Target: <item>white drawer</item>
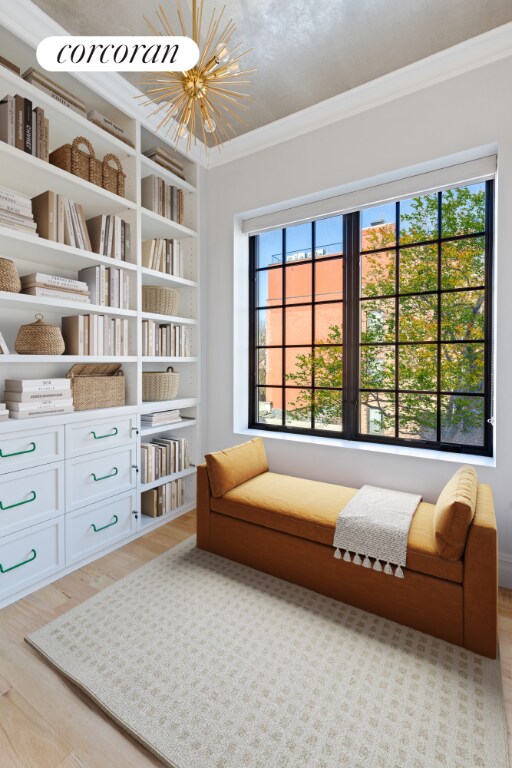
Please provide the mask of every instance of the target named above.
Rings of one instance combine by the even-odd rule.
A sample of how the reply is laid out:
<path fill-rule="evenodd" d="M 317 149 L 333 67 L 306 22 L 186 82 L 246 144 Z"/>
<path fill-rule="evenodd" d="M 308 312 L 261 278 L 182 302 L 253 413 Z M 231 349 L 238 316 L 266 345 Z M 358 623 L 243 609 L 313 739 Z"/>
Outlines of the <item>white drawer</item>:
<path fill-rule="evenodd" d="M 110 499 L 75 511 L 66 516 L 66 566 L 69 566 L 92 555 L 96 552 L 111 546 L 117 541 L 130 536 L 136 531 L 136 519 L 134 513 L 137 509 L 136 492 L 131 493 Z"/>
<path fill-rule="evenodd" d="M 110 418 L 66 425 L 66 454 L 68 458 L 113 448 L 130 443 L 136 440 L 137 431 L 137 420 L 135 415 L 129 415 L 120 417 L 114 416 Z"/>
<path fill-rule="evenodd" d="M 0 538 L 22 528 L 28 527 L 63 514 L 65 510 L 64 481 L 64 462 L 58 462 L 41 467 L 28 469 L 0 477 Z"/>
<path fill-rule="evenodd" d="M 105 498 L 129 490 L 135 486 L 136 478 L 136 443 L 111 451 L 103 451 L 93 455 L 74 458 L 66 461 L 67 512 Z"/>
<path fill-rule="evenodd" d="M 64 568 L 64 518 L 60 517 L 50 522 L 43 523 L 13 534 L 0 540 L 0 601 L 5 598 L 51 576 L 60 570 Z"/>
<path fill-rule="evenodd" d="M 27 431 L 4 433 L 0 433 L 0 475 L 27 467 L 32 467 L 64 459 L 64 426 L 59 426 Z"/>

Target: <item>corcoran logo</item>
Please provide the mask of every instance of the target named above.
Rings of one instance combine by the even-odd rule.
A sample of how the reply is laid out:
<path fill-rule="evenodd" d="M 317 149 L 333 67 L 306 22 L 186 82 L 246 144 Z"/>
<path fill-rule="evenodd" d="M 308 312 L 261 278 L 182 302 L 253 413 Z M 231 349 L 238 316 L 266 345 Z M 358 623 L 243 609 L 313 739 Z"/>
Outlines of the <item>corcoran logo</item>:
<path fill-rule="evenodd" d="M 48 71 L 85 71 L 94 72 L 117 71 L 187 71 L 194 67 L 199 58 L 199 50 L 197 44 L 190 38 L 183 36 L 50 36 L 41 41 L 37 48 L 37 59 L 40 65 Z"/>

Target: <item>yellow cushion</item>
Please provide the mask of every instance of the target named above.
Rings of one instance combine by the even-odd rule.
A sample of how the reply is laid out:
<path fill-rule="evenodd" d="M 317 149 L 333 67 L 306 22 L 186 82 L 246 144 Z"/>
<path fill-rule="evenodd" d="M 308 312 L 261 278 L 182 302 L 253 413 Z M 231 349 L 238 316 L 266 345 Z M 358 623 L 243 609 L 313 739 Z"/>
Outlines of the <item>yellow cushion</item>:
<path fill-rule="evenodd" d="M 462 466 L 448 482 L 439 496 L 434 513 L 434 532 L 437 551 L 442 557 L 452 560 L 459 560 L 462 556 L 466 542 L 467 533 L 475 512 L 478 488 L 478 481 L 475 469 L 470 466 Z"/>
<path fill-rule="evenodd" d="M 262 438 L 256 438 L 247 442 L 228 449 L 206 455 L 205 459 L 212 493 L 213 497 L 219 497 L 241 484 L 259 475 L 268 471 L 268 463 Z"/>

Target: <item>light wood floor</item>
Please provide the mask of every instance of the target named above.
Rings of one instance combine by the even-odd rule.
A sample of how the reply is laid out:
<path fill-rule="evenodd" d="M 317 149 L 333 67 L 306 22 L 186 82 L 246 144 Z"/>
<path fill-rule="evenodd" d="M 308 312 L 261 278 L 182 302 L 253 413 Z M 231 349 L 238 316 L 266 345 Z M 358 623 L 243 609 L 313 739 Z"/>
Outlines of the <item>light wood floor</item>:
<path fill-rule="evenodd" d="M 0 768 L 118 768 L 144 768 L 162 764 L 121 730 L 79 691 L 53 671 L 24 641 L 24 636 L 81 602 L 195 532 L 195 514 L 189 513 L 176 520 L 0 611 Z M 509 747 L 512 755 L 512 591 L 501 589 L 499 613 L 501 664 L 509 735 Z"/>

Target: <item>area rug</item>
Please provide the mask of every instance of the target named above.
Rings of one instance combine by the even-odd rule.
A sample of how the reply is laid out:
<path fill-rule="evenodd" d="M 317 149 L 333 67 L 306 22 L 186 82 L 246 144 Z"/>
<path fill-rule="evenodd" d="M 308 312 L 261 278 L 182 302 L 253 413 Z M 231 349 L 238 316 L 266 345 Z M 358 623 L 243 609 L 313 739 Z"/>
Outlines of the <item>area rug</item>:
<path fill-rule="evenodd" d="M 365 768 L 508 768 L 508 756 L 499 664 L 442 641 L 195 548 L 193 539 L 172 549 L 29 636 L 26 640 L 130 733 L 171 768 Z"/>

